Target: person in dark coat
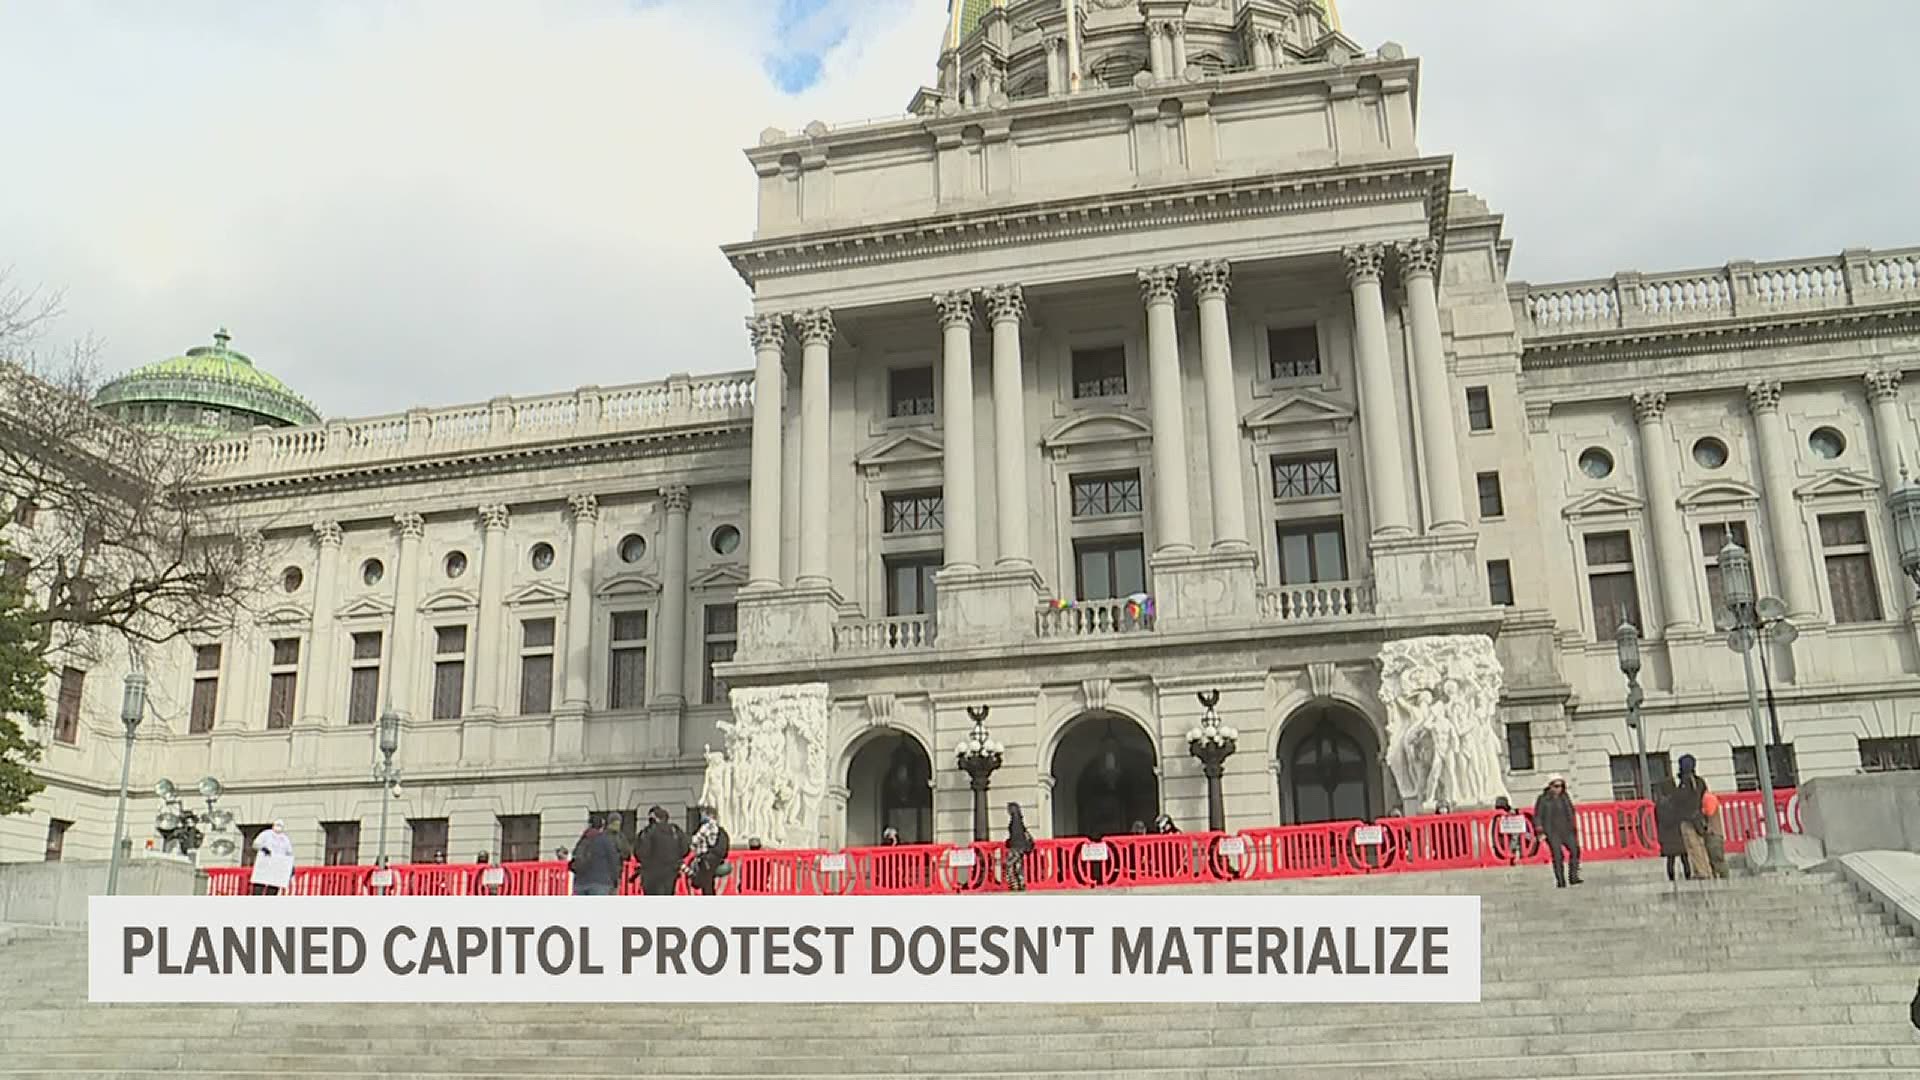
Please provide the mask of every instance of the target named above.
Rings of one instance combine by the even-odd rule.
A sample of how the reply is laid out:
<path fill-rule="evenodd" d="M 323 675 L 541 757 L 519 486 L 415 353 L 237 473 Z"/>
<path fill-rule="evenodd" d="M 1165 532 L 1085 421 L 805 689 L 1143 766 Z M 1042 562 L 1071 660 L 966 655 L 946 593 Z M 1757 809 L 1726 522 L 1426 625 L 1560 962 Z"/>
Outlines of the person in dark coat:
<path fill-rule="evenodd" d="M 1016 802 L 1011 802 L 1007 804 L 1008 820 L 1008 832 L 1006 844 L 1006 868 L 1007 880 L 1010 891 L 1021 892 L 1026 891 L 1026 860 L 1036 847 L 1034 839 L 1025 823 L 1020 805 Z"/>
<path fill-rule="evenodd" d="M 1155 834 L 1165 835 L 1176 834 L 1179 830 L 1170 815 L 1163 813 L 1156 817 L 1153 828 Z"/>
<path fill-rule="evenodd" d="M 610 896 L 615 894 L 623 872 L 617 845 L 605 829 L 606 821 L 602 815 L 590 815 L 589 825 L 575 845 L 569 864 L 574 879 L 573 894 L 580 896 Z"/>
<path fill-rule="evenodd" d="M 1549 847 L 1557 887 L 1582 884 L 1580 873 L 1580 850 L 1575 812 L 1564 775 L 1554 774 L 1534 805 L 1534 825 Z"/>
<path fill-rule="evenodd" d="M 1655 787 L 1655 817 L 1660 853 L 1664 857 L 1668 881 L 1674 881 L 1676 860 L 1685 879 L 1692 879 L 1692 870 L 1686 847 L 1676 790 L 1671 783 L 1663 781 Z"/>
<path fill-rule="evenodd" d="M 675 892 L 683 861 L 688 851 L 688 842 L 683 832 L 671 822 L 670 814 L 660 806 L 650 808 L 647 824 L 638 835 L 635 850 L 638 861 L 636 871 L 645 895 L 671 895 Z"/>

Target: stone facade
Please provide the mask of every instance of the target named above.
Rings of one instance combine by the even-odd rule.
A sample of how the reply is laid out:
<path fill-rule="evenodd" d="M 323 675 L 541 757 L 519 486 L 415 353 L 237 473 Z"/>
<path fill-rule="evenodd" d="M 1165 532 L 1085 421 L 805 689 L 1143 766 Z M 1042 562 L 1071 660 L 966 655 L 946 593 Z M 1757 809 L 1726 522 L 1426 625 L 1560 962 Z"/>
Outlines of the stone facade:
<path fill-rule="evenodd" d="M 973 797 L 952 756 L 980 705 L 1004 754 L 992 801 L 1020 800 L 1040 833 L 1122 830 L 1163 810 L 1185 827 L 1205 823 L 1205 779 L 1184 743 L 1207 690 L 1241 739 L 1223 777 L 1230 826 L 1381 813 L 1402 803 L 1388 761 L 1378 659 L 1389 642 L 1457 634 L 1491 637 L 1500 664 L 1504 786 L 1522 800 L 1561 770 L 1583 800 L 1612 798 L 1633 751 L 1612 635 L 1622 616 L 1642 630 L 1649 752 L 1696 755 L 1716 788 L 1733 789 L 1751 738 L 1739 661 L 1713 629 L 1711 564 L 1730 522 L 1749 539 L 1763 592 L 1783 599 L 1801 638 L 1768 654 L 1776 707 L 1802 777 L 1844 774 L 1920 735 L 1920 643 L 1883 500 L 1914 450 L 1914 399 L 1900 375 L 1920 362 L 1920 253 L 1895 251 L 1541 286 L 1508 281 L 1502 220 L 1414 142 L 1418 65 L 1390 43 L 1364 55 L 1309 3 L 1091 2 L 1070 51 L 1038 2 L 994 6 L 943 59 L 941 84 L 898 121 L 765 134 L 748 156 L 759 177 L 759 230 L 726 252 L 753 292 L 750 372 L 271 431 L 209 445 L 217 493 L 246 506 L 299 581 L 221 649 L 212 732 L 189 732 L 193 653 L 186 644 L 151 662 L 156 711 L 134 751 L 134 789 L 217 774 L 241 822 L 287 819 L 305 858 L 318 858 L 326 822 L 362 822 L 358 858 L 371 859 L 379 816 L 372 727 L 351 723 L 356 667 L 378 671 L 378 702 L 403 714 L 405 784 L 388 850 L 407 858 L 411 820 L 446 823 L 450 858 L 500 850 L 537 813 L 539 852 L 570 843 L 586 811 L 694 803 L 727 712 L 711 679 L 772 695 L 826 685 L 824 844 L 966 836 Z M 36 857 L 50 818 L 71 821 L 66 850 L 97 856 L 111 837 L 121 659 L 105 646 L 87 669 L 77 740 L 51 744 L 33 814 L 0 821 L 0 858 Z M 267 728 L 271 679 L 294 670 L 302 699 L 290 727 Z M 459 715 L 434 717 L 439 673 L 459 661 Z M 274 640 L 298 642 L 298 660 L 275 666 Z M 129 816 L 142 837 L 152 799 Z"/>

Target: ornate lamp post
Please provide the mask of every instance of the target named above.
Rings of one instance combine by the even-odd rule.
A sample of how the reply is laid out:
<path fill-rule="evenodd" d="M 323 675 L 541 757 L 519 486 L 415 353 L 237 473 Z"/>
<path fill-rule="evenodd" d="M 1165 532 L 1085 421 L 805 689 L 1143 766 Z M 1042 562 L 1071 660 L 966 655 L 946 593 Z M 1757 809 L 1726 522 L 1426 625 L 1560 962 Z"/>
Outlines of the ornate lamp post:
<path fill-rule="evenodd" d="M 956 749 L 956 766 L 968 774 L 973 795 L 974 841 L 985 841 L 989 834 L 988 804 L 987 799 L 991 776 L 1003 763 L 1005 747 L 989 735 L 985 722 L 991 708 L 985 706 L 972 706 L 966 711 L 973 722 L 973 728 Z"/>
<path fill-rule="evenodd" d="M 1189 753 L 1202 764 L 1208 790 L 1208 829 L 1212 832 L 1225 832 L 1225 820 L 1222 778 L 1225 762 L 1237 749 L 1237 730 L 1223 723 L 1215 709 L 1220 697 L 1218 690 L 1199 692 L 1197 697 L 1204 710 L 1201 719 L 1187 734 Z"/>
<path fill-rule="evenodd" d="M 383 793 L 378 853 L 376 866 L 383 872 L 387 869 L 387 842 L 390 805 L 392 800 L 399 797 L 400 770 L 393 763 L 399 744 L 400 716 L 390 709 L 381 716 L 378 728 L 378 747 L 382 760 L 375 768 L 374 777 L 381 785 Z M 383 895 L 388 887 L 383 883 L 378 889 Z"/>
<path fill-rule="evenodd" d="M 217 831 L 223 831 L 230 826 L 232 814 L 227 811 L 215 811 L 215 804 L 225 788 L 215 777 L 203 777 L 196 787 L 206 804 L 205 814 L 183 807 L 178 790 L 170 780 L 164 778 L 156 783 L 155 792 L 163 801 L 163 808 L 155 815 L 155 829 L 163 838 L 163 848 L 172 847 L 188 858 L 194 858 L 206 836 L 200 827 L 202 823 Z"/>
<path fill-rule="evenodd" d="M 1901 486 L 1888 497 L 1887 504 L 1894 523 L 1896 544 L 1902 569 L 1907 577 L 1920 587 L 1920 486 L 1907 478 L 1903 468 Z"/>
<path fill-rule="evenodd" d="M 1640 711 L 1645 696 L 1637 678 L 1642 666 L 1639 644 L 1640 640 L 1638 629 L 1630 623 L 1623 623 L 1616 632 L 1616 647 L 1619 668 L 1627 682 L 1626 722 L 1636 735 L 1639 768 L 1638 797 L 1644 800 L 1650 798 L 1650 777 L 1643 718 Z"/>
<path fill-rule="evenodd" d="M 1760 608 L 1778 606 L 1778 602 L 1757 600 L 1750 559 L 1746 551 L 1729 537 L 1718 556 L 1725 603 L 1731 623 L 1729 646 L 1742 654 L 1751 724 L 1767 845 L 1766 866 L 1777 868 L 1784 865 L 1784 846 L 1775 805 L 1774 786 L 1766 727 L 1762 719 L 1755 677 L 1753 651 L 1760 638 L 1764 615 Z"/>
<path fill-rule="evenodd" d="M 122 859 L 131 757 L 137 730 L 144 714 L 147 681 L 135 657 L 132 668 L 124 680 L 121 716 L 125 731 L 122 775 L 120 781 L 114 838 L 110 859 L 107 895 L 117 895 L 117 878 Z"/>

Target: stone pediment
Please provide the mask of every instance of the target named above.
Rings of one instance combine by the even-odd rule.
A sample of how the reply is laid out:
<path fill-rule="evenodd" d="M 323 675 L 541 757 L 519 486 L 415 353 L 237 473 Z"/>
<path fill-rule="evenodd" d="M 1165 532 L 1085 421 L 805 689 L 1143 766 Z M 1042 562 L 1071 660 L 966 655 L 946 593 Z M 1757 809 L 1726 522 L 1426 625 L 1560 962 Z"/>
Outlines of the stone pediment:
<path fill-rule="evenodd" d="M 303 625 L 311 622 L 311 614 L 307 609 L 291 604 L 283 604 L 269 609 L 259 615 L 256 620 L 259 625 L 267 627 L 279 627 L 293 625 Z"/>
<path fill-rule="evenodd" d="M 566 590 L 546 581 L 534 581 L 510 592 L 505 599 L 507 606 L 528 606 L 564 603 L 568 595 Z"/>
<path fill-rule="evenodd" d="M 1639 514 L 1646 506 L 1642 500 L 1616 490 L 1604 490 L 1587 495 L 1566 506 L 1562 512 L 1564 517 L 1571 519 L 1603 516 Z"/>
<path fill-rule="evenodd" d="M 749 579 L 745 569 L 737 563 L 727 563 L 714 566 L 690 579 L 689 587 L 695 589 L 717 589 L 738 588 L 747 584 Z"/>
<path fill-rule="evenodd" d="M 1744 483 L 1728 480 L 1715 480 L 1700 484 L 1682 493 L 1678 503 L 1683 507 L 1694 508 L 1735 506 L 1745 508 L 1756 506 L 1761 498 L 1758 490 Z"/>
<path fill-rule="evenodd" d="M 1128 413 L 1115 410 L 1102 410 L 1073 416 L 1057 424 L 1043 436 L 1042 446 L 1050 452 L 1059 453 L 1082 447 L 1132 443 L 1138 443 L 1143 450 L 1151 441 L 1151 429 L 1147 423 Z"/>
<path fill-rule="evenodd" d="M 393 614 L 394 609 L 390 600 L 384 596 L 374 595 L 367 595 L 355 599 L 336 610 L 336 619 L 365 619 L 386 618 Z"/>
<path fill-rule="evenodd" d="M 449 612 L 471 610 L 477 607 L 477 596 L 469 590 L 460 588 L 444 588 L 428 594 L 420 603 L 420 610 L 428 612 Z"/>
<path fill-rule="evenodd" d="M 1850 470 L 1837 470 L 1822 474 L 1796 487 L 1794 494 L 1800 498 L 1811 498 L 1867 495 L 1877 497 L 1880 493 L 1880 484 L 1864 474 Z"/>
<path fill-rule="evenodd" d="M 855 465 L 870 475 L 876 474 L 890 468 L 921 465 L 937 466 L 942 463 L 944 452 L 942 443 L 921 431 L 910 430 L 896 433 L 871 444 L 854 456 Z"/>
<path fill-rule="evenodd" d="M 1339 425 L 1351 422 L 1354 415 L 1352 409 L 1341 403 L 1325 396 L 1305 391 L 1296 391 L 1280 397 L 1243 417 L 1242 426 L 1253 432 L 1282 427 L 1320 424 Z"/>
<path fill-rule="evenodd" d="M 601 583 L 595 590 L 597 596 L 604 598 L 627 596 L 659 594 L 662 587 L 660 581 L 652 575 L 641 572 L 630 572 L 617 575 Z"/>

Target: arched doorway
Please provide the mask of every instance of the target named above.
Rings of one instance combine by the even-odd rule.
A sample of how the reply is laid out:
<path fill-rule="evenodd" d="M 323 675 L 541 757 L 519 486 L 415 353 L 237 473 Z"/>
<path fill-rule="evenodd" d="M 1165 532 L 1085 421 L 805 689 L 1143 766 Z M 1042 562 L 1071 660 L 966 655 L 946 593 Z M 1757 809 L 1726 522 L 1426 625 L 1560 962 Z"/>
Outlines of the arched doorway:
<path fill-rule="evenodd" d="M 1308 706 L 1284 724 L 1276 755 L 1281 770 L 1281 820 L 1295 824 L 1349 820 L 1371 820 L 1383 812 L 1385 804 L 1377 736 L 1367 718 L 1352 709 L 1331 704 Z"/>
<path fill-rule="evenodd" d="M 904 734 L 887 734 L 871 739 L 859 748 L 848 765 L 847 847 L 877 845 L 887 826 L 898 830 L 902 844 L 932 842 L 932 807 L 931 766 L 927 753 L 917 740 Z"/>
<path fill-rule="evenodd" d="M 1161 812 L 1157 771 L 1158 756 L 1147 733 L 1131 720 L 1105 713 L 1087 713 L 1069 723 L 1053 753 L 1053 827 L 1055 836 L 1083 836 L 1094 838 L 1129 832 L 1134 822 L 1149 823 Z"/>

